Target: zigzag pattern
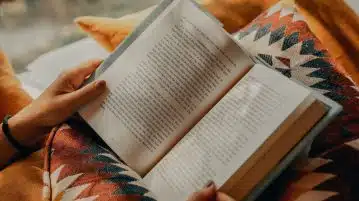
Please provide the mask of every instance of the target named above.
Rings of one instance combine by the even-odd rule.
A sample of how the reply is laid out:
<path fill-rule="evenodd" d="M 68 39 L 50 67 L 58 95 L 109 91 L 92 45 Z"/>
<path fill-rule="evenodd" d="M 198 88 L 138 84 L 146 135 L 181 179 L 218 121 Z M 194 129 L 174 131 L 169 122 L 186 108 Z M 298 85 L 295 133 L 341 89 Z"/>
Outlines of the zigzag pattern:
<path fill-rule="evenodd" d="M 99 146 L 95 145 L 90 147 L 82 152 L 85 154 L 91 154 L 92 158 L 91 161 L 95 163 L 100 163 L 104 166 L 97 171 L 103 174 L 110 175 L 106 180 L 108 183 L 116 186 L 116 188 L 113 192 L 113 196 L 124 195 L 129 195 L 140 196 L 139 200 L 144 201 L 157 201 L 151 194 L 148 189 L 145 188 L 143 184 L 139 182 L 141 180 L 140 176 L 131 170 L 129 168 L 116 158 L 107 150 Z"/>
<path fill-rule="evenodd" d="M 242 45 L 244 45 L 251 41 L 256 43 L 257 45 L 253 46 L 255 51 L 250 51 L 258 61 L 269 67 L 274 68 L 288 77 L 300 80 L 304 80 L 303 78 L 309 77 L 312 79 L 306 79 L 305 83 L 309 86 L 322 93 L 325 94 L 333 90 L 333 85 L 329 83 L 325 76 L 327 74 L 333 72 L 329 72 L 325 74 L 319 73 L 317 71 L 323 72 L 321 68 L 332 68 L 332 64 L 325 60 L 326 52 L 317 50 L 314 47 L 314 41 L 311 39 L 299 42 L 299 32 L 295 32 L 289 35 L 285 36 L 286 25 L 272 31 L 270 31 L 271 24 L 267 24 L 266 26 L 260 27 L 256 24 L 254 24 L 248 29 L 242 32 L 240 31 L 236 37 Z M 255 47 L 261 46 L 263 44 L 264 48 L 259 50 Z M 253 48 L 248 48 L 252 50 Z"/>
<path fill-rule="evenodd" d="M 337 65 L 320 43 L 318 39 L 311 33 L 306 23 L 301 15 L 293 9 L 289 8 L 282 8 L 281 4 L 278 4 L 260 16 L 245 28 L 233 35 L 234 37 L 241 45 L 256 61 L 276 70 L 288 77 L 299 81 L 333 100 L 338 102 L 344 106 L 344 110 L 336 120 L 319 136 L 317 141 L 323 144 L 328 143 L 327 134 L 345 136 L 344 139 L 348 140 L 351 137 L 357 136 L 359 132 L 359 110 L 358 106 L 359 89 L 346 77 L 336 71 Z M 322 147 L 316 151 L 326 148 Z"/>

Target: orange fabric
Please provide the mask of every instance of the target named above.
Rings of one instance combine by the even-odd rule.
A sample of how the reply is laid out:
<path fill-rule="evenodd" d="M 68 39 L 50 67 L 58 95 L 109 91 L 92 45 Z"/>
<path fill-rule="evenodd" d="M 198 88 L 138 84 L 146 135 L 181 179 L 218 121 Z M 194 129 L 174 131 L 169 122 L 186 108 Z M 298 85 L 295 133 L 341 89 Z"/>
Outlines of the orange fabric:
<path fill-rule="evenodd" d="M 328 50 L 337 63 L 341 65 L 343 69 L 337 69 L 342 73 L 350 77 L 359 87 L 359 18 L 353 10 L 342 0 L 296 0 L 296 5 L 299 10 L 305 17 L 311 30 Z"/>
<path fill-rule="evenodd" d="M 30 103 L 32 99 L 22 88 L 20 83 L 15 76 L 14 72 L 7 58 L 4 53 L 0 49 L 0 96 L 1 98 L 0 117 L 1 120 L 6 114 L 14 114 Z"/>
<path fill-rule="evenodd" d="M 125 21 L 123 22 L 118 20 L 106 18 L 79 17 L 81 18 L 76 19 L 76 23 L 82 30 L 86 32 L 90 35 L 108 51 L 112 51 L 116 48 L 118 44 L 120 44 L 135 27 L 136 23 L 132 21 Z"/>
<path fill-rule="evenodd" d="M 25 160 L 19 161 L 6 168 L 0 172 L 0 200 L 25 200 L 29 201 L 34 200 L 35 201 L 41 200 L 42 182 L 42 169 L 44 158 L 41 151 L 40 151 L 33 154 Z M 30 103 L 32 99 L 21 87 L 21 83 L 16 78 L 13 70 L 9 62 L 4 53 L 0 51 L 0 95 L 1 99 L 0 112 L 0 119 L 3 119 L 6 114 L 14 114 Z"/>
<path fill-rule="evenodd" d="M 6 168 L 0 172 L 0 200 L 16 200 L 37 201 L 42 200 L 42 192 L 43 184 L 42 180 L 44 159 L 43 150 L 41 150 L 29 156 L 26 160 L 19 161 Z"/>
<path fill-rule="evenodd" d="M 208 11 L 223 23 L 226 30 L 231 33 L 235 32 L 242 28 L 248 24 L 260 14 L 274 4 L 278 2 L 278 0 L 204 0 L 202 4 Z"/>

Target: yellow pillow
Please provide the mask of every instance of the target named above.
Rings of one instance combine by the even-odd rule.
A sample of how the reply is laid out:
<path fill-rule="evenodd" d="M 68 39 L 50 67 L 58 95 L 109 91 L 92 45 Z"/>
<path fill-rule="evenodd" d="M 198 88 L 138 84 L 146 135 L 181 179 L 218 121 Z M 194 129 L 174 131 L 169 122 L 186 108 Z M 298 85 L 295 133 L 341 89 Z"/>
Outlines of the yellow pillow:
<path fill-rule="evenodd" d="M 145 18 L 147 17 L 150 12 L 155 8 L 153 7 L 148 8 L 148 9 L 129 15 L 123 17 L 119 19 L 108 18 L 102 17 L 98 17 L 86 16 L 75 19 L 75 23 L 84 31 L 86 32 L 92 37 L 107 50 L 111 52 L 118 46 L 121 42 L 135 27 L 139 23 Z"/>

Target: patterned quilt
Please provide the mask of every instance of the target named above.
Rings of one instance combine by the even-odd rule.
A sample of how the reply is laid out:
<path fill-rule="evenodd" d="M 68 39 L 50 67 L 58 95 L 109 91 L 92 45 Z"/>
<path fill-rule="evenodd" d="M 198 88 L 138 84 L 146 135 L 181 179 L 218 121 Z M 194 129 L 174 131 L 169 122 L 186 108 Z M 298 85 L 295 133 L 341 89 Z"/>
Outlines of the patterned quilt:
<path fill-rule="evenodd" d="M 249 53 L 270 68 L 275 69 L 291 79 L 296 79 L 318 92 L 343 105 L 344 110 L 315 140 L 312 146 L 309 159 L 284 173 L 258 200 L 269 200 L 322 201 L 330 201 L 359 200 L 359 175 L 358 171 L 359 165 L 359 89 L 349 77 L 340 73 L 341 66 L 331 56 L 321 43 L 312 33 L 302 15 L 295 11 L 295 9 L 286 7 L 281 4 L 277 4 L 236 34 L 234 36 Z M 282 189 L 286 189 L 283 196 Z"/>

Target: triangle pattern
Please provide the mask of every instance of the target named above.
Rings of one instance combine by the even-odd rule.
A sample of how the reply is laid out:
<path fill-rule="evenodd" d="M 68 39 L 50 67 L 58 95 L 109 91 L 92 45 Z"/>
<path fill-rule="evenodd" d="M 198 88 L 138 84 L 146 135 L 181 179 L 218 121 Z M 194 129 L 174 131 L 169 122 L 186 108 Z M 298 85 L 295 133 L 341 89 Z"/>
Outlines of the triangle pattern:
<path fill-rule="evenodd" d="M 258 54 L 258 57 L 262 59 L 264 61 L 271 66 L 273 65 L 272 55 L 271 57 L 271 55 L 263 54 Z"/>
<path fill-rule="evenodd" d="M 290 65 L 292 69 L 294 69 L 301 65 L 309 60 L 311 60 L 317 58 L 316 56 L 310 55 L 303 55 L 299 53 L 301 49 L 302 43 L 300 42 L 287 49 L 286 51 L 282 51 L 279 55 L 284 58 L 290 58 Z"/>
<path fill-rule="evenodd" d="M 324 57 L 326 56 L 325 51 L 319 51 L 315 49 L 315 43 L 313 39 L 308 39 L 310 40 L 306 40 L 301 43 L 303 43 L 300 51 L 300 54 L 305 55 L 314 55 L 320 57 Z"/>
<path fill-rule="evenodd" d="M 286 27 L 284 24 L 283 26 L 271 32 L 270 36 L 269 45 L 271 45 L 276 42 L 283 38 L 285 34 Z"/>
<path fill-rule="evenodd" d="M 281 10 L 282 9 L 282 5 L 278 3 L 278 4 L 275 5 L 268 9 L 267 13 L 265 17 L 268 17 Z"/>
<path fill-rule="evenodd" d="M 149 191 L 145 188 L 138 185 L 130 184 L 126 184 L 121 188 L 117 189 L 114 193 L 114 194 L 129 195 L 143 195 Z"/>
<path fill-rule="evenodd" d="M 289 69 L 275 68 L 276 70 L 280 72 L 287 77 L 290 78 L 292 77 L 291 70 Z"/>
<path fill-rule="evenodd" d="M 341 86 L 328 81 L 329 80 L 324 80 L 322 81 L 317 83 L 311 86 L 311 87 L 321 89 L 332 91 L 332 90 L 337 91 L 341 89 Z"/>
<path fill-rule="evenodd" d="M 301 65 L 302 67 L 319 68 L 329 68 L 333 66 L 328 62 L 321 58 L 316 58 L 314 59 L 309 61 Z"/>
<path fill-rule="evenodd" d="M 280 61 L 286 66 L 290 68 L 291 66 L 291 60 L 287 58 L 281 57 L 276 57 L 276 59 L 278 59 Z"/>
<path fill-rule="evenodd" d="M 341 102 L 348 99 L 347 98 L 345 95 L 342 95 L 332 90 L 334 89 L 330 89 L 330 90 L 331 91 L 327 90 L 328 92 L 324 94 L 326 96 L 334 101 L 339 102 Z"/>
<path fill-rule="evenodd" d="M 118 174 L 118 175 L 112 177 L 108 179 L 107 180 L 112 183 L 126 183 L 136 181 L 137 179 L 133 177 L 126 175 L 122 174 Z"/>
<path fill-rule="evenodd" d="M 106 165 L 98 170 L 100 171 L 98 172 L 105 173 L 110 173 L 114 174 L 119 173 L 124 171 L 128 171 L 127 170 L 123 168 L 113 164 L 110 164 Z"/>
<path fill-rule="evenodd" d="M 289 69 L 289 67 L 285 65 L 279 60 L 277 58 L 273 57 L 273 67 L 278 68 L 285 69 Z"/>
<path fill-rule="evenodd" d="M 270 24 L 268 24 L 258 30 L 256 35 L 255 36 L 254 41 L 256 41 L 264 36 L 270 32 L 270 29 L 272 25 Z"/>
<path fill-rule="evenodd" d="M 284 51 L 291 47 L 299 42 L 299 32 L 295 32 L 290 35 L 286 37 L 285 38 L 282 48 L 282 51 Z"/>
<path fill-rule="evenodd" d="M 258 29 L 259 27 L 259 25 L 255 24 L 254 23 L 251 27 L 244 31 L 241 31 L 236 34 L 235 35 L 235 39 L 236 37 L 239 41 L 240 40 L 252 33 L 254 31 Z"/>

